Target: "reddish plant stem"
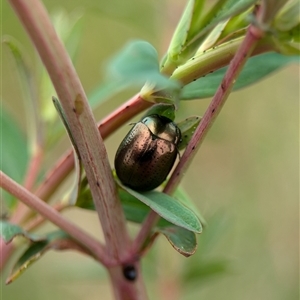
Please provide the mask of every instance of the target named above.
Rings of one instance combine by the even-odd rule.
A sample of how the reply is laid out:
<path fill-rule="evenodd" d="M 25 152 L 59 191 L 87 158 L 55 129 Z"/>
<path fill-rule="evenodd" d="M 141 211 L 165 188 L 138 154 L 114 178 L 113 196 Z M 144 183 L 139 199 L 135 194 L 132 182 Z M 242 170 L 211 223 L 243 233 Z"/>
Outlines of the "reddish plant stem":
<path fill-rule="evenodd" d="M 196 153 L 219 112 L 220 112 L 231 91 L 235 81 L 247 60 L 251 54 L 259 40 L 263 37 L 263 31 L 251 25 L 248 29 L 245 37 L 229 65 L 228 69 L 212 100 L 185 151 L 178 164 L 173 172 L 169 181 L 164 189 L 164 193 L 171 194 L 174 192 Z M 144 222 L 136 238 L 133 243 L 133 247 L 132 252 L 139 253 L 145 241 L 151 233 L 153 228 L 159 219 L 159 216 L 153 211 L 151 211 Z"/>
<path fill-rule="evenodd" d="M 42 159 L 43 153 L 41 147 L 37 146 L 33 154 L 29 164 L 25 178 L 24 187 L 28 190 L 32 190 L 37 176 L 39 171 L 39 167 Z M 30 212 L 29 208 L 21 202 L 18 202 L 16 209 L 14 213 L 10 218 L 9 222 L 15 224 L 19 224 L 24 221 L 25 216 Z M 0 251 L 1 255 L 0 266 L 0 270 L 2 270 L 14 249 L 13 243 L 7 244 L 0 238 Z"/>
<path fill-rule="evenodd" d="M 63 230 L 65 231 L 77 241 L 85 248 L 89 250 L 93 255 L 96 259 L 105 265 L 109 265 L 112 263 L 108 258 L 105 251 L 103 246 L 97 241 L 92 237 L 75 225 L 66 219 L 59 213 L 55 209 L 48 205 L 36 196 L 14 181 L 6 175 L 0 170 L 0 187 L 1 187 L 24 203 L 27 206 L 36 211 L 45 218 L 46 218 Z"/>
<path fill-rule="evenodd" d="M 27 172 L 23 186 L 28 190 L 32 190 L 37 176 L 39 171 L 39 167 L 42 159 L 43 153 L 42 149 L 39 147 L 37 147 L 36 150 L 32 156 L 28 167 Z M 23 221 L 26 214 L 30 211 L 27 206 L 22 203 L 23 202 L 18 202 L 15 212 L 10 219 L 10 222 L 15 224 L 19 224 Z"/>
<path fill-rule="evenodd" d="M 32 190 L 36 181 L 40 168 L 41 163 L 43 156 L 43 150 L 41 146 L 40 145 L 36 145 L 36 150 L 33 152 L 32 157 L 32 158 L 28 167 L 27 173 L 25 177 L 24 187 L 29 190 Z"/>
<path fill-rule="evenodd" d="M 38 227 L 39 226 L 46 220 L 42 215 L 38 214 L 35 218 L 32 219 L 26 224 L 25 229 L 27 231 L 31 231 Z M 57 203 L 52 206 L 53 210 L 54 209 L 58 212 L 60 212 L 66 208 L 70 207 L 70 206 L 64 203 Z"/>
<path fill-rule="evenodd" d="M 153 228 L 156 224 L 159 221 L 160 217 L 155 211 L 151 210 L 142 224 L 141 228 L 138 234 L 133 242 L 132 249 L 130 249 L 129 257 L 130 256 L 139 256 L 143 247 L 143 246 L 147 239 L 151 234 L 151 232 Z"/>

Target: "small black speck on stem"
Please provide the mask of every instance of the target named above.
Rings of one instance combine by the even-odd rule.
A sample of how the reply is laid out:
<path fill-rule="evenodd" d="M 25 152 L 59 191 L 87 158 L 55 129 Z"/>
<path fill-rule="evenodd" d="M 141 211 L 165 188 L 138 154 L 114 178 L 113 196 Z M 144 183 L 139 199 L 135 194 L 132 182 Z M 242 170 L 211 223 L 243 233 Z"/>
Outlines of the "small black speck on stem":
<path fill-rule="evenodd" d="M 125 265 L 123 268 L 123 274 L 125 278 L 129 281 L 135 281 L 137 279 L 138 273 L 134 265 Z"/>

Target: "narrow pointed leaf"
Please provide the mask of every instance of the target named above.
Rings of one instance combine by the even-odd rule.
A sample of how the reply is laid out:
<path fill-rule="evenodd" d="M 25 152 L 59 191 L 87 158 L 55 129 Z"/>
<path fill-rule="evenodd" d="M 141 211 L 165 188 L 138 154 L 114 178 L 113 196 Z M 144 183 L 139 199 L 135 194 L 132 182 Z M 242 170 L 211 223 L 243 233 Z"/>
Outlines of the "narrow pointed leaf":
<path fill-rule="evenodd" d="M 173 64 L 173 69 L 185 60 L 181 54 L 185 47 L 188 41 L 192 25 L 193 27 L 199 27 L 194 24 L 199 24 L 199 20 L 202 14 L 203 6 L 206 1 L 200 0 L 189 0 L 186 6 L 182 16 L 173 35 L 168 51 L 166 59 L 163 63 L 162 68 L 163 69 Z"/>
<path fill-rule="evenodd" d="M 74 151 L 75 169 L 75 177 L 73 185 L 68 193 L 66 197 L 67 198 L 66 202 L 70 205 L 74 205 L 76 202 L 78 198 L 81 191 L 84 187 L 82 187 L 83 177 L 82 179 L 83 173 L 83 168 L 80 157 L 80 153 L 76 144 L 75 139 L 74 139 L 68 123 L 65 117 L 65 115 L 62 107 L 59 101 L 56 97 L 52 97 L 52 98 L 54 105 L 67 132 L 70 140 L 73 146 Z"/>
<path fill-rule="evenodd" d="M 4 221 L 0 221 L 0 235 L 5 242 L 7 244 L 11 242 L 14 238 L 18 236 L 22 236 L 26 238 L 28 240 L 32 242 L 40 241 L 45 240 L 45 237 L 40 236 L 26 231 L 21 227 L 17 225 Z"/>
<path fill-rule="evenodd" d="M 210 33 L 205 39 L 201 45 L 198 49 L 195 55 L 197 55 L 197 53 L 201 53 L 206 50 L 211 48 L 215 44 L 222 33 L 222 32 L 226 26 L 229 20 L 230 19 L 227 19 L 217 24 Z"/>
<path fill-rule="evenodd" d="M 47 235 L 47 239 L 43 241 L 32 243 L 27 249 L 21 256 L 16 263 L 13 268 L 9 276 L 6 281 L 6 285 L 10 283 L 17 279 L 30 266 L 41 258 L 44 254 L 50 250 L 63 250 L 74 249 L 82 252 L 88 255 L 88 252 L 73 241 L 65 232 L 61 231 L 56 231 Z"/>
<path fill-rule="evenodd" d="M 29 63 L 25 61 L 25 56 L 21 48 L 16 41 L 9 37 L 5 37 L 3 42 L 8 48 L 16 64 L 17 68 L 17 73 L 19 78 L 23 96 L 25 117 L 27 122 L 27 133 L 29 137 L 29 146 L 32 153 L 34 156 L 34 152 L 39 148 L 42 147 L 43 140 L 43 136 L 41 122 L 39 113 L 38 100 L 38 94 L 34 77 L 33 72 L 29 66 Z"/>

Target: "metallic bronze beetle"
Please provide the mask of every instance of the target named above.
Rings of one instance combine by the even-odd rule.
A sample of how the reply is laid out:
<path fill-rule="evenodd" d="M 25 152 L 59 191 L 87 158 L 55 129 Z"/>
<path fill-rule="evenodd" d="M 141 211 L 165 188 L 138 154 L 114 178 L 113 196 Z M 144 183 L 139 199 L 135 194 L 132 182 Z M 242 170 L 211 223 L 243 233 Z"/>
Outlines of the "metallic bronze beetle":
<path fill-rule="evenodd" d="M 134 125 L 121 143 L 117 151 L 115 158 L 115 168 L 118 177 L 123 184 L 137 191 L 148 191 L 156 188 L 164 181 L 172 168 L 176 159 L 178 152 L 177 147 L 181 139 L 181 133 L 176 124 L 166 117 L 158 115 L 151 115 L 144 118 L 139 122 Z"/>

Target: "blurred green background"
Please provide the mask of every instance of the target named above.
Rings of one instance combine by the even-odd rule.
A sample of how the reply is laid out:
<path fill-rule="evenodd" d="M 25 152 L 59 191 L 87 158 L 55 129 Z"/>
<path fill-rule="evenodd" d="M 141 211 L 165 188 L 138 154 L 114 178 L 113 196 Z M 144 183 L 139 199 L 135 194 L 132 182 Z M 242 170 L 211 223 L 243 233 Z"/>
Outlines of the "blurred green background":
<path fill-rule="evenodd" d="M 252 299 L 277 300 L 299 300 L 299 66 L 291 65 L 257 84 L 232 94 L 205 140 L 193 164 L 185 175 L 182 184 L 208 222 L 208 226 L 198 238 L 199 244 L 197 253 L 189 258 L 184 258 L 172 249 L 164 237 L 160 237 L 144 261 L 143 271 L 150 299 L 178 299 L 182 300 L 205 299 L 247 300 Z M 172 34 L 186 1 L 157 0 L 67 1 L 48 0 L 43 2 L 51 14 L 61 8 L 69 12 L 80 9 L 84 12 L 84 26 L 75 66 L 88 94 L 100 83 L 103 76 L 103 63 L 129 40 L 142 39 L 153 44 L 161 57 L 166 50 Z M 10 268 L 5 269 L 1 277 L 1 298 L 6 300 L 113 299 L 105 270 L 88 258 L 72 252 L 50 252 L 27 272 L 8 287 L 4 283 Z M 7 52 L 2 48 L 2 92 L 3 106 L 23 125 L 21 94 L 14 67 Z M 16 38 L 23 46 L 34 69 L 39 63 L 30 41 L 7 2 L 2 2 L 2 33 Z M 96 214 L 76 209 L 64 214 L 97 236 L 100 229 Z M 183 102 L 178 116 L 179 120 L 194 114 L 202 115 L 211 99 Z M 100 119 L 136 92 L 135 90 L 128 90 L 111 99 L 95 111 L 96 120 Z M 125 126 L 106 141 L 107 149 L 112 163 L 117 146 L 129 128 Z M 51 153 L 46 153 L 45 164 L 50 165 L 70 146 L 66 137 Z M 54 228 L 49 224 L 44 231 Z M 12 259 L 7 266 L 12 266 Z"/>

